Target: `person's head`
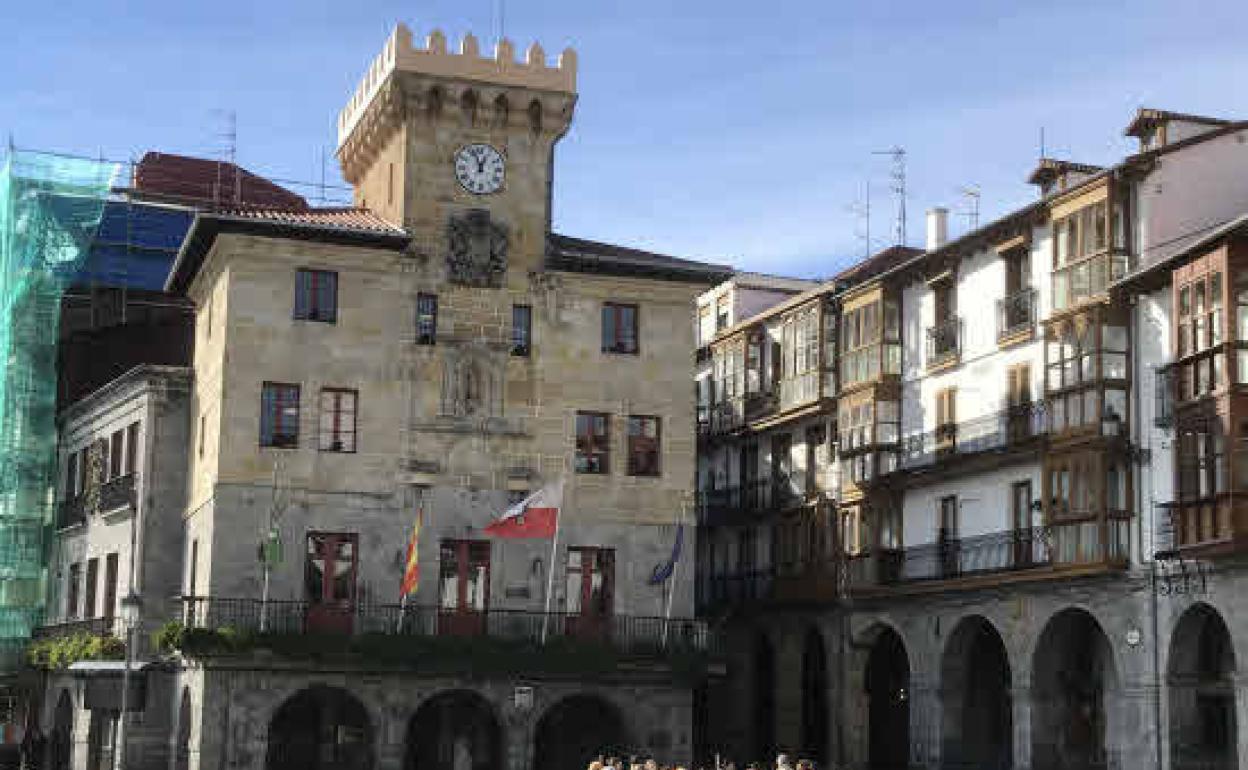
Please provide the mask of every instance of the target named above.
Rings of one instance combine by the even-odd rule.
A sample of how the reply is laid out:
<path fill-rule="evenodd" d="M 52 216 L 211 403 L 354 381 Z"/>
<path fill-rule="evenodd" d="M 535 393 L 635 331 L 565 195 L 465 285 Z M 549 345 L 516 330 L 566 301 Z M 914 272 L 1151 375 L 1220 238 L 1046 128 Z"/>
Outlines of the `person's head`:
<path fill-rule="evenodd" d="M 814 770 L 814 766 L 812 761 L 808 759 L 799 759 L 795 766 L 796 770 Z"/>
<path fill-rule="evenodd" d="M 658 770 L 658 765 L 656 761 L 652 758 L 647 758 L 644 763 L 645 770 Z"/>
<path fill-rule="evenodd" d="M 775 762 L 777 767 L 789 767 L 791 763 L 789 755 L 785 753 L 781 753 L 777 755 Z"/>
<path fill-rule="evenodd" d="M 604 770 L 604 766 L 602 762 L 596 759 L 590 762 L 588 766 L 588 770 Z"/>

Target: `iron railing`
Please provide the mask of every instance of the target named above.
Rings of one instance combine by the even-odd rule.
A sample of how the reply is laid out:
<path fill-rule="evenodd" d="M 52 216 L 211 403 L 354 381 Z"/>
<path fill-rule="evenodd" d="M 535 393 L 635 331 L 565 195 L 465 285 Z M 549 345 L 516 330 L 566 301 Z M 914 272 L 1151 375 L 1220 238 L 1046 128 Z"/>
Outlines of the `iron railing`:
<path fill-rule="evenodd" d="M 963 322 L 960 317 L 953 317 L 938 322 L 934 325 L 926 329 L 926 359 L 928 367 L 938 366 L 958 358 L 961 353 Z"/>
<path fill-rule="evenodd" d="M 744 399 L 744 421 L 751 421 L 765 416 L 776 411 L 780 404 L 780 399 L 775 387 L 747 393 Z"/>
<path fill-rule="evenodd" d="M 701 582 L 699 588 L 699 607 L 704 610 L 723 605 L 731 605 L 762 600 L 770 597 L 775 578 L 774 569 L 755 569 L 706 576 Z"/>
<path fill-rule="evenodd" d="M 122 636 L 124 630 L 116 617 L 100 617 L 87 619 L 64 621 L 35 627 L 30 635 L 35 639 L 62 638 L 76 636 L 84 634 L 94 636 Z"/>
<path fill-rule="evenodd" d="M 902 437 L 900 467 L 907 470 L 924 467 L 955 456 L 960 457 L 1024 445 L 1045 434 L 1047 430 L 1045 402 L 1032 402 L 1011 407 L 991 414 L 965 421 L 939 426 L 928 432 Z"/>
<path fill-rule="evenodd" d="M 61 501 L 57 509 L 57 528 L 61 529 L 85 523 L 86 517 L 86 497 L 79 496 L 74 498 Z"/>
<path fill-rule="evenodd" d="M 1036 319 L 1037 291 L 1033 288 L 1026 288 L 997 300 L 998 340 L 1003 339 L 1025 331 L 1034 326 Z"/>
<path fill-rule="evenodd" d="M 1046 525 L 991 533 L 963 538 L 939 537 L 936 542 L 893 549 L 879 549 L 872 553 L 850 557 L 847 561 L 847 580 L 852 587 L 884 586 L 935 580 L 950 580 L 986 574 L 1018 572 L 1044 567 L 1105 563 L 1124 564 L 1129 555 L 1129 516 L 1113 512 L 1104 519 L 1088 515 Z"/>
<path fill-rule="evenodd" d="M 230 628 L 247 631 L 260 631 L 262 614 L 266 632 L 284 634 L 323 633 L 354 634 L 380 634 L 431 637 L 473 636 L 540 645 L 544 639 L 576 639 L 600 643 L 627 654 L 644 654 L 680 650 L 722 654 L 723 639 L 703 621 L 696 619 L 625 615 L 590 616 L 564 612 L 545 612 L 489 608 L 482 610 L 449 610 L 437 607 L 362 603 L 339 609 L 327 608 L 304 601 L 276 600 L 207 596 L 180 597 L 183 623 L 189 627 Z"/>
<path fill-rule="evenodd" d="M 100 487 L 98 510 L 104 513 L 128 507 L 132 504 L 134 491 L 134 477 L 131 473 L 111 479 Z"/>
<path fill-rule="evenodd" d="M 737 518 L 788 509 L 799 504 L 803 498 L 787 475 L 775 478 L 768 478 L 722 488 L 699 491 L 696 498 L 696 507 L 699 524 L 713 526 Z"/>

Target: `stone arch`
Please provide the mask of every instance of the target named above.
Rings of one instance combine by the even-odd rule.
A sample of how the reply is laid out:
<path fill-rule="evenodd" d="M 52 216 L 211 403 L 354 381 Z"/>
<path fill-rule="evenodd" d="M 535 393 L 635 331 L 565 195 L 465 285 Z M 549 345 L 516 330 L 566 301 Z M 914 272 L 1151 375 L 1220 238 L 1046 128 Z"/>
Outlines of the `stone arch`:
<path fill-rule="evenodd" d="M 49 739 L 49 765 L 52 770 L 70 770 L 72 757 L 74 720 L 74 709 L 73 700 L 68 689 L 61 689 L 53 714 L 52 727 Z"/>
<path fill-rule="evenodd" d="M 274 712 L 269 725 L 266 759 L 266 770 L 370 770 L 374 765 L 374 728 L 366 708 L 356 696 L 346 689 L 321 685 L 315 685 L 299 691 L 287 698 Z"/>
<path fill-rule="evenodd" d="M 495 127 L 504 127 L 508 125 L 510 113 L 510 104 L 506 94 L 500 94 L 493 100 L 493 123 Z"/>
<path fill-rule="evenodd" d="M 600 755 L 624 756 L 630 753 L 631 738 L 622 714 L 615 704 L 600 695 L 588 693 L 581 693 L 562 698 L 547 708 L 537 722 L 534 732 L 534 763 L 530 766 L 544 770 L 583 770 L 591 760 Z"/>
<path fill-rule="evenodd" d="M 483 695 L 470 690 L 450 690 L 440 692 L 424 700 L 412 715 L 407 728 L 404 765 L 405 770 L 492 770 L 505 764 L 502 749 L 503 743 L 501 723 L 493 706 Z"/>
<path fill-rule="evenodd" d="M 181 694 L 178 710 L 173 750 L 174 766 L 175 770 L 188 770 L 190 762 L 190 752 L 192 721 L 192 701 L 189 687 L 183 686 Z"/>
<path fill-rule="evenodd" d="M 814 760 L 817 766 L 823 766 L 829 758 L 828 745 L 829 706 L 828 695 L 829 690 L 827 652 L 823 635 L 817 627 L 812 625 L 807 629 L 803 639 L 801 684 L 802 690 L 801 747 L 804 755 Z"/>
<path fill-rule="evenodd" d="M 1013 735 L 1011 690 L 1012 676 L 1008 653 L 1003 638 L 994 625 L 982 615 L 971 615 L 961 619 L 949 636 L 941 660 L 942 763 L 945 768 L 975 767 L 985 770 L 1005 770 L 1013 766 Z"/>
<path fill-rule="evenodd" d="M 535 133 L 540 133 L 543 125 L 543 106 L 539 99 L 534 99 L 530 101 L 527 110 L 528 122 L 530 130 Z"/>
<path fill-rule="evenodd" d="M 1231 634 L 1221 614 L 1210 605 L 1202 602 L 1192 605 L 1180 617 L 1171 636 L 1166 674 L 1169 715 L 1171 766 L 1174 770 L 1190 768 L 1207 768 L 1211 770 L 1229 770 L 1238 766 L 1235 678 L 1237 667 Z"/>
<path fill-rule="evenodd" d="M 429 118 L 435 120 L 441 116 L 443 105 L 445 101 L 445 92 L 441 86 L 434 86 L 427 92 L 426 107 L 426 111 Z"/>
<path fill-rule="evenodd" d="M 1039 635 L 1033 655 L 1031 689 L 1033 701 L 1031 719 L 1032 763 L 1035 767 L 1065 767 L 1104 766 L 1111 758 L 1114 734 L 1111 718 L 1115 713 L 1114 702 L 1118 694 L 1118 678 L 1110 642 L 1101 625 L 1089 611 L 1075 606 L 1060 611 L 1050 618 Z"/>
<path fill-rule="evenodd" d="M 867 766 L 873 770 L 902 770 L 909 766 L 910 741 L 910 661 L 902 636 L 893 627 L 881 623 L 869 630 L 869 638 L 873 638 L 866 650 L 863 678 L 863 692 L 867 708 Z"/>
<path fill-rule="evenodd" d="M 752 750 L 756 759 L 765 760 L 775 755 L 776 745 L 776 692 L 777 684 L 776 651 L 773 643 L 766 633 L 760 630 L 756 634 L 751 650 L 751 701 L 752 705 L 751 722 L 754 729 Z"/>
<path fill-rule="evenodd" d="M 463 91 L 460 98 L 460 102 L 461 110 L 465 124 L 469 126 L 473 126 L 477 123 L 480 100 L 477 93 L 474 89 L 468 88 Z"/>

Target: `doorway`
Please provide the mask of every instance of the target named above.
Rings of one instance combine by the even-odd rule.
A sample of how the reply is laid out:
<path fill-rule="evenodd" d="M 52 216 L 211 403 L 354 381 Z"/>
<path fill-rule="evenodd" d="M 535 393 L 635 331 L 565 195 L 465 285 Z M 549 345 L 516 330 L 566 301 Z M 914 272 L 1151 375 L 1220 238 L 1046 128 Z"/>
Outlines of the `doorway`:
<path fill-rule="evenodd" d="M 584 638 L 604 638 L 609 634 L 613 615 L 613 603 L 615 562 L 613 549 L 593 547 L 569 547 L 567 558 L 566 581 L 566 630 L 569 635 Z"/>
<path fill-rule="evenodd" d="M 466 540 L 444 540 L 440 546 L 439 615 L 439 634 L 470 636 L 483 634 L 486 629 L 486 618 L 489 605 L 491 550 L 490 541 Z"/>
<path fill-rule="evenodd" d="M 358 534 L 352 533 L 313 532 L 308 534 L 305 567 L 305 599 L 307 603 L 307 626 L 309 631 L 333 633 L 351 633 L 355 611 L 358 568 Z"/>

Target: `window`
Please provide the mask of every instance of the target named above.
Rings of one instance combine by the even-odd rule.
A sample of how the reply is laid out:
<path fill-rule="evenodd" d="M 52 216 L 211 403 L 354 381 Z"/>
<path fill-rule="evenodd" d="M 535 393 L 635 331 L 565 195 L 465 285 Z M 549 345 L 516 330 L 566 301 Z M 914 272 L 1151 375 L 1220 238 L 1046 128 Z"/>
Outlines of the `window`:
<path fill-rule="evenodd" d="M 1226 353 L 1222 346 L 1225 338 L 1223 306 L 1224 302 L 1222 272 L 1201 273 L 1195 279 L 1177 287 L 1177 325 L 1176 334 L 1178 365 L 1178 396 L 1180 400 L 1188 400 L 1210 394 L 1224 387 Z"/>
<path fill-rule="evenodd" d="M 262 388 L 262 403 L 260 433 L 260 445 L 266 447 L 293 448 L 298 446 L 300 403 L 300 386 L 296 384 L 265 382 Z"/>
<path fill-rule="evenodd" d="M 622 354 L 637 354 L 639 350 L 638 337 L 638 305 L 607 303 L 602 307 L 602 352 Z"/>
<path fill-rule="evenodd" d="M 936 396 L 936 442 L 938 451 L 953 448 L 956 442 L 957 427 L 956 408 L 956 387 L 950 387 L 937 391 Z"/>
<path fill-rule="evenodd" d="M 79 600 L 81 585 L 81 563 L 71 563 L 68 569 L 68 576 L 66 617 L 78 617 L 79 613 Z"/>
<path fill-rule="evenodd" d="M 79 473 L 79 452 L 73 452 L 68 456 L 66 470 L 64 492 L 64 499 L 71 500 L 78 497 L 80 490 L 78 485 Z"/>
<path fill-rule="evenodd" d="M 951 540 L 957 538 L 959 529 L 958 502 L 956 495 L 950 495 L 939 498 L 938 505 L 938 535 L 940 540 Z"/>
<path fill-rule="evenodd" d="M 436 341 L 438 306 L 438 298 L 436 294 L 419 293 L 417 299 L 416 336 L 416 342 L 420 345 L 434 345 Z"/>
<path fill-rule="evenodd" d="M 531 350 L 532 314 L 531 306 L 526 305 L 514 305 L 512 312 L 512 340 L 511 355 L 521 357 L 529 357 Z"/>
<path fill-rule="evenodd" d="M 337 314 L 337 273 L 333 271 L 304 269 L 299 269 L 296 274 L 294 319 L 330 323 L 335 323 Z"/>
<path fill-rule="evenodd" d="M 717 332 L 728 327 L 730 319 L 730 300 L 729 296 L 725 294 L 718 297 L 716 301 L 715 330 Z"/>
<path fill-rule="evenodd" d="M 900 315 L 896 301 L 881 299 L 852 308 L 844 312 L 840 340 L 841 349 L 842 387 L 878 379 L 881 374 L 899 374 L 901 361 L 900 330 Z"/>
<path fill-rule="evenodd" d="M 203 457 L 205 449 L 206 431 L 206 416 L 201 414 L 199 422 L 198 445 L 197 449 L 199 457 Z"/>
<path fill-rule="evenodd" d="M 604 474 L 609 470 L 609 415 L 602 413 L 578 412 L 576 416 L 576 449 L 575 470 L 579 473 Z"/>
<path fill-rule="evenodd" d="M 629 416 L 628 421 L 628 476 L 660 476 L 660 418 L 651 416 Z"/>
<path fill-rule="evenodd" d="M 356 451 L 356 420 L 358 393 L 354 390 L 331 388 L 325 388 L 321 390 L 320 409 L 320 450 L 330 452 L 344 452 L 351 453 Z"/>
<path fill-rule="evenodd" d="M 115 616 L 119 575 L 118 568 L 119 564 L 118 553 L 114 552 L 106 556 L 104 585 L 105 589 L 104 602 L 101 613 L 103 617 L 111 619 Z"/>
<path fill-rule="evenodd" d="M 138 437 L 140 423 L 136 421 L 129 424 L 126 429 L 125 467 L 124 472 L 132 476 L 137 470 L 137 459 Z"/>
<path fill-rule="evenodd" d="M 187 593 L 188 596 L 194 597 L 196 592 L 197 584 L 198 550 L 198 540 L 194 539 L 191 544 L 189 566 Z"/>
<path fill-rule="evenodd" d="M 112 479 L 120 477 L 123 471 L 123 446 L 125 434 L 124 429 L 113 432 L 109 440 L 108 479 Z"/>
<path fill-rule="evenodd" d="M 98 575 L 99 567 L 98 558 L 90 558 L 87 563 L 85 595 L 85 602 L 83 612 L 83 617 L 88 619 L 96 617 L 96 606 Z"/>

